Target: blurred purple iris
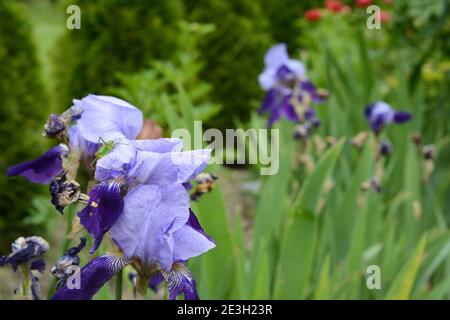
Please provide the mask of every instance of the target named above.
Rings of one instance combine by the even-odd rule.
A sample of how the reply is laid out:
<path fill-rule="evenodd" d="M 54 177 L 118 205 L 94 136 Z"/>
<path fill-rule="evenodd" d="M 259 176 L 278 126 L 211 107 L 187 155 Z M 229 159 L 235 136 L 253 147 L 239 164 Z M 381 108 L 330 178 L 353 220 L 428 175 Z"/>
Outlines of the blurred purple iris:
<path fill-rule="evenodd" d="M 306 77 L 306 68 L 300 61 L 289 58 L 285 44 L 277 44 L 268 50 L 264 58 L 265 68 L 259 77 L 259 81 L 260 85 L 266 92 L 263 102 L 259 111 L 261 113 L 269 112 L 268 127 L 272 126 L 277 120 L 283 117 L 293 122 L 297 122 L 305 120 L 305 112 L 309 107 L 310 101 L 318 103 L 324 101 L 324 96 Z"/>
<path fill-rule="evenodd" d="M 134 140 L 142 127 L 142 115 L 138 109 L 121 100 L 110 97 L 100 97 L 91 95 L 81 100 L 73 102 L 85 110 L 73 130 L 72 139 L 85 152 L 88 144 L 99 144 L 100 140 L 111 145 L 111 149 L 96 162 L 95 178 L 98 183 L 90 191 L 87 206 L 78 213 L 81 223 L 95 239 L 91 254 L 99 247 L 106 232 L 110 232 L 112 238 L 123 253 L 124 257 L 104 256 L 96 258 L 83 267 L 81 274 L 82 289 L 70 289 L 63 287 L 55 294 L 54 299 L 90 299 L 99 290 L 102 285 L 128 264 L 139 265 L 137 269 L 139 276 L 145 278 L 161 274 L 168 283 L 171 298 L 175 298 L 179 293 L 184 293 L 186 298 L 197 298 L 194 279 L 183 263 L 192 257 L 199 255 L 215 247 L 214 243 L 204 232 L 190 208 L 190 199 L 184 185 L 205 168 L 210 157 L 210 150 L 182 151 L 182 141 L 177 139 Z"/>
<path fill-rule="evenodd" d="M 411 114 L 407 112 L 394 111 L 391 106 L 384 102 L 380 101 L 369 105 L 365 108 L 364 114 L 366 118 L 374 132 L 378 133 L 387 125 L 393 122 L 398 123 L 402 123 L 406 122 L 412 118 Z"/>

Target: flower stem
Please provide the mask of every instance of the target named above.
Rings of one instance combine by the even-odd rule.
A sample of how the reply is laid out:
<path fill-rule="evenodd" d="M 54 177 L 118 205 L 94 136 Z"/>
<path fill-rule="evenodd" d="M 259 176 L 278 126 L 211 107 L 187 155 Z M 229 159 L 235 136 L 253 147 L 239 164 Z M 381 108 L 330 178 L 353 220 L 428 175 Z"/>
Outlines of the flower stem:
<path fill-rule="evenodd" d="M 65 215 L 66 219 L 66 227 L 64 240 L 60 256 L 64 255 L 65 253 L 68 249 L 70 245 L 71 239 L 68 238 L 68 234 L 69 234 L 72 228 L 72 221 L 75 213 L 76 207 L 74 206 L 69 206 L 66 211 L 67 211 Z M 48 291 L 47 298 L 49 300 L 52 298 L 55 292 L 56 283 L 56 279 L 57 278 L 53 277 Z"/>
<path fill-rule="evenodd" d="M 138 276 L 137 288 L 136 293 L 136 298 L 139 300 L 146 300 L 146 298 L 148 287 L 149 278 L 140 276 Z"/>
<path fill-rule="evenodd" d="M 123 274 L 123 270 L 121 270 L 117 273 L 115 281 L 115 300 L 122 300 L 122 292 Z"/>

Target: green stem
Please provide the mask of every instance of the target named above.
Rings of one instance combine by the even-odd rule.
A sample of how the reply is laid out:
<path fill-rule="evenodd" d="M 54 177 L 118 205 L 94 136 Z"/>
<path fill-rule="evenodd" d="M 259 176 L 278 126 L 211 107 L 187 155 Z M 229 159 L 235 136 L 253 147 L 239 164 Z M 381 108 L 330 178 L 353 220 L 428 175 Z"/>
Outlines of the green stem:
<path fill-rule="evenodd" d="M 122 300 L 122 292 L 123 274 L 123 270 L 121 270 L 117 273 L 115 281 L 115 300 Z"/>
<path fill-rule="evenodd" d="M 76 208 L 75 206 L 71 206 L 67 208 L 65 216 L 67 220 L 66 221 L 66 227 L 64 240 L 60 256 L 63 256 L 68 249 L 70 245 L 72 239 L 68 239 L 68 235 L 70 232 L 72 228 L 72 222 L 75 212 Z M 49 300 L 52 298 L 55 292 L 56 283 L 56 279 L 57 278 L 53 277 L 48 291 L 47 298 Z"/>

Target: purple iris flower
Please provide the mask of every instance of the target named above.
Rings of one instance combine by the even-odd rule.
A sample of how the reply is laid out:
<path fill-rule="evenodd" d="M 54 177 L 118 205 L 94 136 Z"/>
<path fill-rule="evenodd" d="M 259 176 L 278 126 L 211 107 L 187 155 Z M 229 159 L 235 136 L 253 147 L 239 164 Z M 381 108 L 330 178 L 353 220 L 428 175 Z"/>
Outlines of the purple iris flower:
<path fill-rule="evenodd" d="M 87 206 L 78 214 L 81 222 L 95 239 L 91 252 L 95 251 L 100 244 L 104 235 L 116 222 L 124 210 L 128 196 L 124 197 L 127 191 L 130 193 L 132 189 L 142 187 L 143 185 L 166 186 L 174 184 L 186 190 L 182 185 L 205 168 L 210 157 L 210 150 L 179 151 L 183 147 L 180 139 L 159 139 L 157 140 L 149 140 L 135 141 L 123 140 L 117 143 L 111 152 L 97 161 L 95 177 L 99 182 L 89 193 L 90 199 Z"/>
<path fill-rule="evenodd" d="M 324 95 L 318 91 L 316 87 L 306 77 L 306 68 L 300 61 L 289 58 L 285 44 L 277 44 L 268 50 L 264 58 L 265 64 L 265 68 L 259 77 L 259 81 L 260 85 L 266 92 L 263 102 L 259 111 L 261 113 L 269 112 L 268 127 L 272 126 L 279 118 L 284 117 L 293 122 L 298 122 L 304 119 L 305 116 L 300 109 L 304 109 L 308 107 L 310 102 L 321 103 L 324 99 Z"/>
<path fill-rule="evenodd" d="M 374 132 L 378 133 L 388 124 L 393 122 L 398 123 L 402 123 L 406 122 L 412 118 L 411 114 L 407 112 L 394 111 L 391 106 L 384 102 L 380 101 L 369 105 L 365 108 L 364 114 L 367 120 L 370 124 Z"/>
<path fill-rule="evenodd" d="M 29 181 L 40 184 L 48 184 L 58 175 L 63 171 L 63 157 L 66 157 L 68 153 L 67 145 L 61 144 L 46 151 L 44 154 L 33 160 L 22 163 L 8 168 L 6 175 L 11 176 L 20 175 L 28 179 Z"/>
<path fill-rule="evenodd" d="M 74 289 L 62 288 L 55 294 L 54 299 L 91 299 L 96 292 L 121 269 L 129 264 L 138 265 L 138 270 L 144 273 L 149 273 L 156 269 L 155 277 L 161 276 L 168 283 L 170 298 L 175 299 L 179 294 L 184 293 L 186 299 L 198 298 L 193 277 L 183 263 L 192 257 L 197 256 L 215 247 L 215 245 L 203 231 L 189 207 L 189 197 L 183 186 L 177 182 L 166 186 L 148 185 L 140 185 L 129 191 L 124 200 L 124 209 L 118 220 L 114 224 L 110 231 L 112 238 L 122 251 L 125 257 L 103 256 L 97 257 L 81 269 L 81 289 Z M 148 283 L 155 282 L 155 278 Z"/>
<path fill-rule="evenodd" d="M 157 269 L 168 283 L 171 299 L 184 292 L 186 298 L 197 298 L 194 279 L 186 267 L 180 264 L 213 248 L 215 244 L 204 232 L 190 208 L 188 192 L 182 184 L 204 167 L 210 153 L 204 150 L 181 152 L 181 141 L 174 139 L 158 139 L 160 140 L 130 141 L 126 144 L 119 144 L 106 156 L 97 162 L 96 179 L 101 181 L 89 196 L 94 199 L 79 214 L 81 222 L 96 239 L 95 243 L 99 244 L 104 234 L 111 225 L 110 234 L 125 256 L 121 258 L 108 256 L 97 257 L 81 270 L 81 280 L 88 288 L 74 289 L 70 290 L 64 287 L 57 292 L 54 299 L 90 299 L 104 283 L 113 277 L 120 269 L 133 262 L 139 264 L 139 269 L 148 272 Z M 129 189 L 120 202 L 117 192 L 125 183 Z M 116 201 L 123 203 L 123 208 Z"/>
<path fill-rule="evenodd" d="M 205 168 L 210 157 L 210 150 L 182 151 L 182 141 L 178 139 L 134 140 L 142 127 L 142 115 L 140 111 L 124 101 L 111 97 L 89 95 L 81 100 L 74 100 L 74 105 L 83 111 L 81 117 L 69 132 L 70 144 L 88 154 L 88 149 L 101 143 L 109 145 L 109 150 L 96 161 L 95 178 L 98 183 L 90 191 L 87 206 L 78 213 L 81 223 L 94 238 L 94 244 L 90 251 L 92 253 L 99 247 L 105 234 L 109 231 L 113 240 L 123 253 L 124 257 L 102 256 L 94 259 L 82 268 L 81 275 L 82 289 L 69 289 L 64 286 L 56 293 L 54 299 L 90 299 L 100 288 L 106 282 L 125 266 L 131 264 L 135 267 L 141 277 L 149 279 L 159 272 L 168 283 L 171 298 L 183 292 L 186 298 L 197 298 L 194 279 L 183 263 L 189 259 L 212 249 L 215 245 L 202 229 L 190 207 L 188 194 L 184 185 Z"/>

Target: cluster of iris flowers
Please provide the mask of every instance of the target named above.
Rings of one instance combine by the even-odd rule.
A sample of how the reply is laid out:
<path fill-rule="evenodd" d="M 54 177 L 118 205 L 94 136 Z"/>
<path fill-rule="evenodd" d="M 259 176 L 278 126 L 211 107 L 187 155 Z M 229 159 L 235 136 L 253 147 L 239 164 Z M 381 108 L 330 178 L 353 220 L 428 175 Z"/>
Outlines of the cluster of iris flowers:
<path fill-rule="evenodd" d="M 73 101 L 73 106 L 61 115 L 51 115 L 45 127 L 44 135 L 62 142 L 38 158 L 9 168 L 6 175 L 20 175 L 35 183 L 49 184 L 52 205 L 63 214 L 67 206 L 80 202 L 84 207 L 77 215 L 81 224 L 93 238 L 92 255 L 99 247 L 108 232 L 120 255 L 104 255 L 94 258 L 81 269 L 80 288 L 71 288 L 65 283 L 71 266 L 79 265 L 78 253 L 84 248 L 86 240 L 82 238 L 79 247 L 70 248 L 51 270 L 58 280 L 57 290 L 52 299 L 91 299 L 100 288 L 126 266 L 131 265 L 136 270 L 138 291 L 144 296 L 148 288 L 166 280 L 171 300 L 182 294 L 188 299 L 198 299 L 195 281 L 185 263 L 191 258 L 202 254 L 215 247 L 213 240 L 204 232 L 190 206 L 190 182 L 204 170 L 210 157 L 210 150 L 182 151 L 182 141 L 177 139 L 135 140 L 143 124 L 143 114 L 132 105 L 115 97 L 90 95 L 82 99 Z M 0 259 L 1 266 L 9 262 L 16 270 L 18 265 L 29 265 L 28 269 L 38 268 L 43 271 L 41 256 L 48 250 L 48 243 L 32 237 L 20 240 L 21 245 L 13 245 L 13 253 Z M 78 167 L 85 163 L 87 170 L 93 171 L 94 183 L 86 195 L 80 185 L 76 180 Z M 39 266 L 34 266 L 35 261 L 39 261 Z"/>
<path fill-rule="evenodd" d="M 311 103 L 323 103 L 328 96 L 328 92 L 322 89 L 317 89 L 306 75 L 306 68 L 301 61 L 289 58 L 286 45 L 282 43 L 270 48 L 265 55 L 264 60 L 265 67 L 259 78 L 260 87 L 266 92 L 258 113 L 269 113 L 267 126 L 271 127 L 281 118 L 285 118 L 290 121 L 296 123 L 294 138 L 304 141 L 308 138 L 314 129 L 320 126 L 320 119 L 317 118 L 315 110 L 311 107 Z M 374 134 L 378 138 L 383 128 L 392 123 L 404 123 L 410 120 L 412 116 L 409 112 L 395 111 L 388 103 L 381 101 L 377 101 L 367 106 L 364 110 L 364 115 Z M 379 155 L 386 156 L 392 152 L 392 145 L 388 140 L 377 141 L 379 150 Z M 379 179 L 374 177 L 367 183 L 380 193 Z M 364 132 L 361 136 L 356 139 L 365 141 L 368 133 Z"/>

